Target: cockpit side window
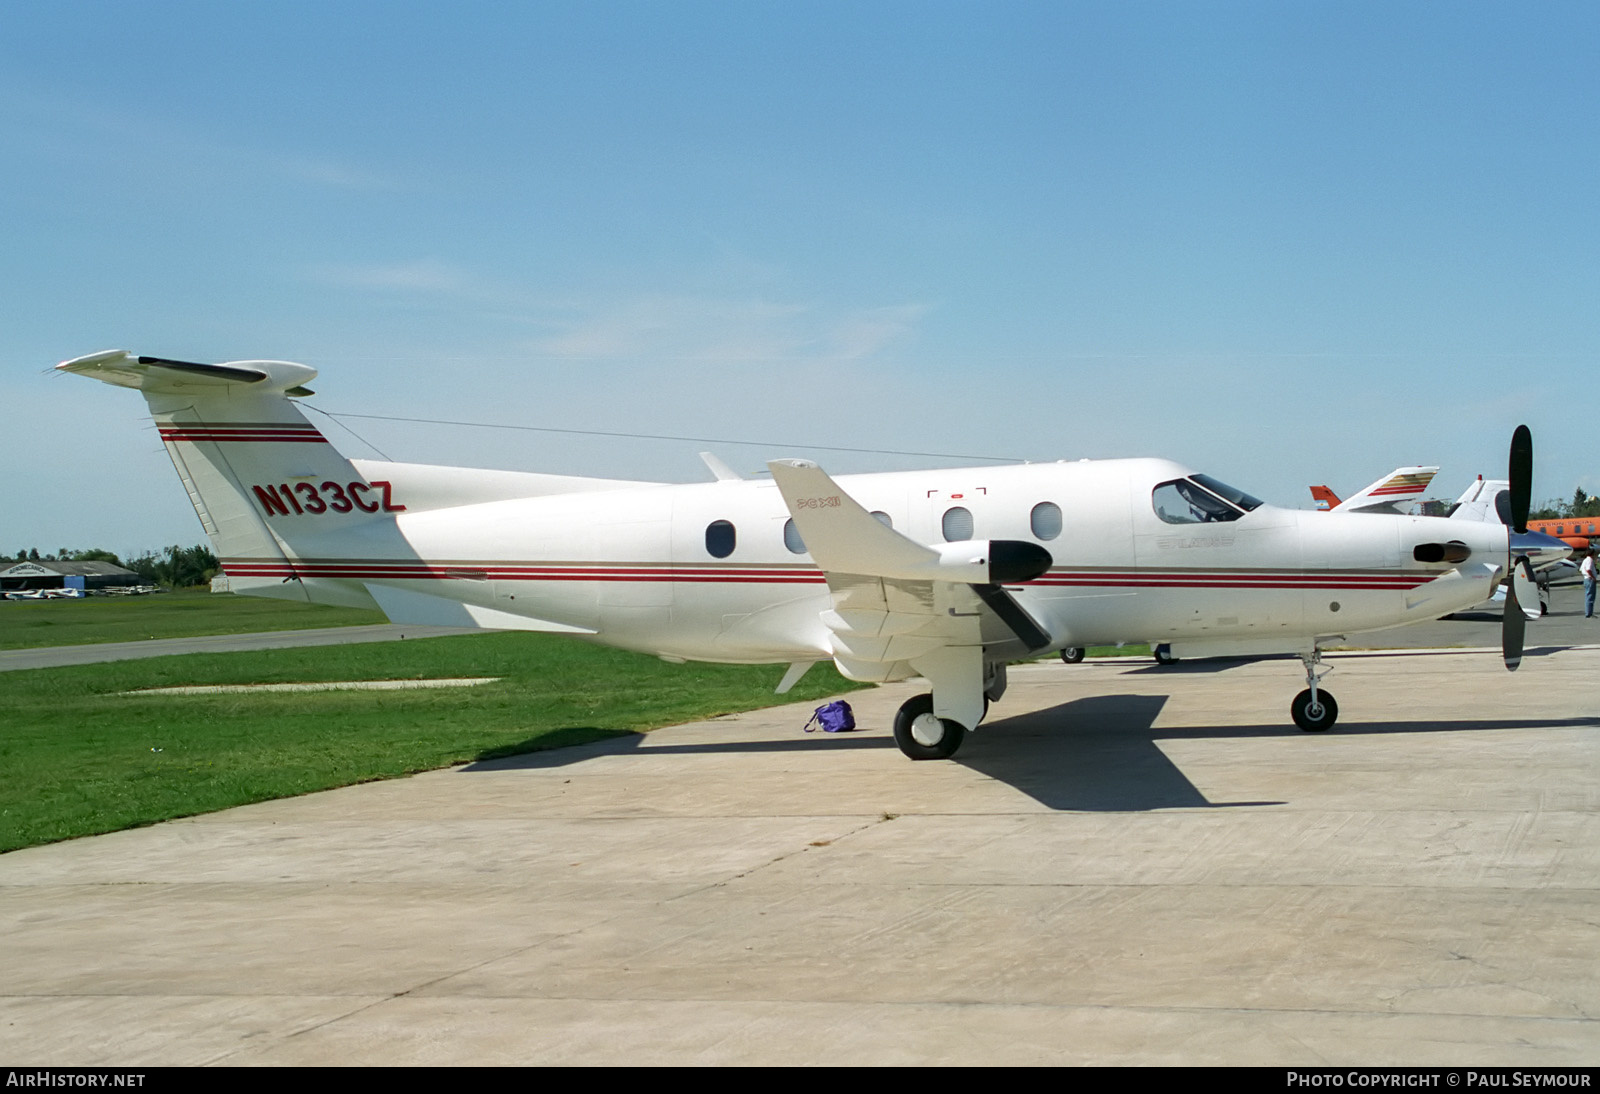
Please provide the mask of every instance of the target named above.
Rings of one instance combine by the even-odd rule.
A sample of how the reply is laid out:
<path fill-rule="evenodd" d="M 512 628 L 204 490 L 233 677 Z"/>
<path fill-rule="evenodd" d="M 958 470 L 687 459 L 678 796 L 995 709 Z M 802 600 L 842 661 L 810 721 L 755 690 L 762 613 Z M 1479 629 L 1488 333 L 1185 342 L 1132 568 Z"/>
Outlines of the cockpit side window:
<path fill-rule="evenodd" d="M 1187 478 L 1161 483 L 1153 491 L 1153 506 L 1160 519 L 1169 524 L 1209 523 L 1234 521 L 1243 515 L 1241 511 Z"/>

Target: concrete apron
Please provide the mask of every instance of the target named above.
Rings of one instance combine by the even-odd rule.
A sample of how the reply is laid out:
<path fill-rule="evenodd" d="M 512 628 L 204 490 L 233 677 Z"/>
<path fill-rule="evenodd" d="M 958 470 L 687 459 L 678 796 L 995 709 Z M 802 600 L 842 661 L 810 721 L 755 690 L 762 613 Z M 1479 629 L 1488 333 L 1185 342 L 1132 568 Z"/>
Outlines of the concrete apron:
<path fill-rule="evenodd" d="M 0 1062 L 25 1065 L 638 1063 L 1592 1064 L 1600 1054 L 1600 650 L 1532 655 L 1513 676 L 1489 653 L 1340 656 L 1324 684 L 1340 701 L 1341 723 L 1328 734 L 1302 734 L 1288 722 L 1288 700 L 1305 684 L 1297 662 L 1041 665 L 1013 670 L 1011 690 L 954 761 L 911 763 L 895 749 L 886 726 L 913 684 L 851 695 L 863 733 L 802 734 L 809 707 L 787 707 L 667 729 L 639 737 L 345 789 L 0 856 Z"/>

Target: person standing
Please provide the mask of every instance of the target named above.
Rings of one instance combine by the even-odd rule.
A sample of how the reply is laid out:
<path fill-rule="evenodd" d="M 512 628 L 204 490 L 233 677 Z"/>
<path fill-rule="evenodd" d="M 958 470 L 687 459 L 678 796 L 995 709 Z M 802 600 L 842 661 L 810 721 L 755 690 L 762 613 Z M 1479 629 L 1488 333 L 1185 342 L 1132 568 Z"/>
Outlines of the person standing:
<path fill-rule="evenodd" d="M 1596 595 L 1597 572 L 1595 551 L 1591 549 L 1580 565 L 1580 572 L 1583 577 L 1585 609 L 1584 618 L 1593 618 Z"/>

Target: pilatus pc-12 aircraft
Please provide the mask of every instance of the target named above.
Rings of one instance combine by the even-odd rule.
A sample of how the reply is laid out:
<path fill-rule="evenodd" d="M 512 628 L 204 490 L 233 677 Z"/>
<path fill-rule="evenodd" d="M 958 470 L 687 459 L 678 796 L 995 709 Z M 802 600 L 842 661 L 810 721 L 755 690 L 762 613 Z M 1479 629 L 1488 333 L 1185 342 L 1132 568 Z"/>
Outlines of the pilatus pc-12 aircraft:
<path fill-rule="evenodd" d="M 894 721 L 895 741 L 913 759 L 949 758 L 1005 691 L 1007 663 L 1051 651 L 1139 640 L 1170 647 L 1173 656 L 1297 654 L 1309 684 L 1290 705 L 1301 729 L 1326 730 L 1338 716 L 1334 698 L 1318 686 L 1321 649 L 1344 636 L 1430 619 L 1485 601 L 1509 575 L 1503 649 L 1509 669 L 1520 661 L 1526 602 L 1538 608 L 1528 564 L 1566 546 L 1525 532 L 1531 475 L 1531 439 L 1520 427 L 1511 445 L 1512 526 L 1436 518 L 1278 509 L 1204 474 L 1163 459 L 1124 459 L 831 477 L 812 461 L 773 460 L 770 479 L 745 480 L 708 457 L 715 482 L 666 484 L 346 459 L 297 408 L 316 370 L 280 360 L 199 364 L 111 351 L 65 361 L 58 369 L 142 391 L 176 469 L 235 591 L 246 594 L 380 609 L 394 622 L 555 632 L 676 660 L 789 664 L 780 692 L 818 661 L 832 660 L 851 680 L 883 682 L 925 677 L 932 690 L 904 703 Z"/>

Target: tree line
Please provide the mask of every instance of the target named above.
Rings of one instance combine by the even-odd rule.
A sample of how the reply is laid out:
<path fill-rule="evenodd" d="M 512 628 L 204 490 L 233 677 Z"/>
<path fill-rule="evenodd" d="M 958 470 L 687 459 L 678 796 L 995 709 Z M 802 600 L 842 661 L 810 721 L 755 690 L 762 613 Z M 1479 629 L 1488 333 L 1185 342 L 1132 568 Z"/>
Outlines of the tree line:
<path fill-rule="evenodd" d="M 36 547 L 20 551 L 8 561 L 102 561 L 123 567 L 137 574 L 147 583 L 176 588 L 205 585 L 220 572 L 220 563 L 207 545 L 198 544 L 192 547 L 170 546 L 159 552 L 147 551 L 124 562 L 113 552 L 98 548 L 78 550 L 63 547 L 50 554 L 41 554 Z"/>
<path fill-rule="evenodd" d="M 1571 501 L 1549 500 L 1542 507 L 1529 513 L 1529 519 L 1540 520 L 1553 520 L 1594 517 L 1600 517 L 1600 497 L 1589 495 L 1580 486 L 1575 491 Z"/>

